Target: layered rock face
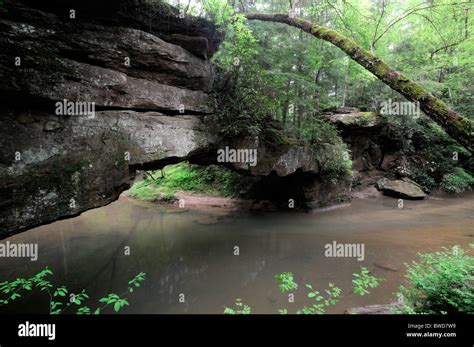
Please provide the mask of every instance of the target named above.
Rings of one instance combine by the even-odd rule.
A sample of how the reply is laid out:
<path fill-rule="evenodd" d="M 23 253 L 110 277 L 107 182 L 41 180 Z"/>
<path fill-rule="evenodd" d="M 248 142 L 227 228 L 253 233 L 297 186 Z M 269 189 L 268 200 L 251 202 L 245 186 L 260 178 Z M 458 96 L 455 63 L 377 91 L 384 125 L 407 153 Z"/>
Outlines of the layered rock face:
<path fill-rule="evenodd" d="M 385 123 L 379 116 L 372 112 L 362 112 L 355 108 L 349 108 L 345 107 L 325 112 L 323 115 L 326 118 L 339 129 L 344 140 L 350 147 L 352 153 L 353 163 L 353 169 L 357 172 L 364 172 L 379 169 L 385 153 L 386 135 L 387 128 Z"/>
<path fill-rule="evenodd" d="M 217 150 L 227 145 L 218 136 L 218 125 L 214 123 L 209 101 L 213 85 L 214 72 L 210 59 L 222 39 L 213 24 L 203 19 L 180 16 L 178 10 L 154 0 L 107 0 L 103 2 L 89 0 L 7 1 L 3 4 L 6 11 L 0 12 L 0 96 L 1 100 L 0 135 L 0 239 L 37 225 L 73 216 L 91 208 L 102 206 L 114 200 L 129 187 L 137 169 L 155 169 L 184 160 L 202 164 L 217 163 Z M 274 150 L 257 144 L 259 163 L 254 167 L 242 164 L 223 164 L 244 174 L 260 177 L 265 196 L 292 199 L 309 207 L 321 207 L 350 199 L 350 177 L 329 181 L 322 175 L 313 148 L 287 147 Z M 253 144 L 237 141 L 230 146 L 252 148 Z"/>
<path fill-rule="evenodd" d="M 375 196 L 373 189 L 374 187 L 388 196 L 407 199 L 423 199 L 426 195 L 418 184 L 403 175 L 403 168 L 408 162 L 418 160 L 402 153 L 390 136 L 390 127 L 382 117 L 373 112 L 362 112 L 356 108 L 340 108 L 326 111 L 323 115 L 339 129 L 344 140 L 349 146 L 352 152 L 354 173 L 353 188 L 357 196 L 360 191 L 365 191 L 367 196 Z"/>
<path fill-rule="evenodd" d="M 96 11 L 91 1 L 88 8 L 72 1 L 63 8 L 46 3 L 7 2 L 0 18 L 0 71 L 2 100 L 0 126 L 2 145 L 0 151 L 0 237 L 36 225 L 75 215 L 85 210 L 104 205 L 116 199 L 121 192 L 129 187 L 135 169 L 147 165 L 160 166 L 186 159 L 216 142 L 216 137 L 204 120 L 211 112 L 208 101 L 213 79 L 213 70 L 208 57 L 215 48 L 216 32 L 214 25 L 202 19 L 182 19 L 172 7 L 166 7 L 160 12 L 147 2 L 116 1 L 116 12 Z M 153 10 L 155 14 L 151 29 L 143 16 Z M 174 26 L 155 30 L 156 26 L 172 20 Z M 70 8 L 76 8 L 75 19 L 69 18 Z M 164 40 L 175 34 L 180 40 Z M 182 40 L 188 44 L 177 45 Z"/>
<path fill-rule="evenodd" d="M 229 145 L 230 148 L 243 148 L 254 151 L 257 155 L 253 164 L 248 162 L 233 163 L 228 167 L 241 173 L 259 177 L 248 196 L 257 200 L 270 200 L 282 208 L 287 208 L 292 205 L 309 210 L 343 203 L 351 200 L 351 190 L 352 176 L 348 174 L 336 175 L 325 170 L 325 164 L 319 155 L 323 149 L 314 147 L 292 145 L 270 146 L 254 138 L 234 139 Z M 332 153 L 337 150 L 336 146 L 328 145 L 334 147 Z M 328 147 L 323 150 L 328 152 Z"/>

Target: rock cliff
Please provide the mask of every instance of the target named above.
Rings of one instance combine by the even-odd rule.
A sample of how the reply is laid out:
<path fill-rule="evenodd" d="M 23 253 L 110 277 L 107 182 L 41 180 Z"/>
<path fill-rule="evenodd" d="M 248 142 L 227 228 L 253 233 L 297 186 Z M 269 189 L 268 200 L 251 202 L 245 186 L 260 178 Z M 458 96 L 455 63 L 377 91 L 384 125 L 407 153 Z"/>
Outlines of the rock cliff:
<path fill-rule="evenodd" d="M 53 2 L 17 2 L 7 1 L 0 16 L 0 79 L 1 109 L 0 128 L 2 143 L 0 159 L 0 222 L 1 236 L 36 225 L 75 215 L 85 210 L 107 204 L 128 188 L 136 167 L 141 167 L 143 163 L 161 165 L 182 160 L 216 142 L 216 138 L 203 121 L 211 112 L 208 101 L 213 79 L 213 68 L 208 58 L 216 48 L 219 37 L 213 24 L 201 19 L 181 18 L 174 8 L 150 2 L 117 1 L 113 7 L 94 7 L 94 2 L 66 2 L 59 6 Z M 68 103 L 75 105 L 92 105 L 92 113 L 90 108 L 68 110 Z M 65 104 L 65 108 L 58 113 L 58 102 Z M 148 26 L 150 13 L 154 13 L 152 25 Z M 75 19 L 69 16 L 71 8 L 75 9 Z"/>
<path fill-rule="evenodd" d="M 0 136 L 2 143 L 0 150 L 0 239 L 34 226 L 73 216 L 91 208 L 102 206 L 114 200 L 131 185 L 136 169 L 158 169 L 168 164 L 188 160 L 202 164 L 216 161 L 216 150 L 224 145 L 218 135 L 218 125 L 213 120 L 213 111 L 209 105 L 215 72 L 210 60 L 222 39 L 214 24 L 204 19 L 182 16 L 179 11 L 158 1 L 146 0 L 124 0 L 108 1 L 74 0 L 54 1 L 6 0 L 0 16 L 0 95 L 1 100 Z M 270 183 L 276 177 L 284 196 L 302 200 L 309 207 L 325 206 L 349 199 L 350 178 L 344 178 L 329 186 L 318 173 L 318 165 L 311 150 L 303 148 L 283 148 L 275 152 L 259 146 L 259 157 L 264 159 L 255 168 L 231 166 L 241 173 L 269 178 Z"/>

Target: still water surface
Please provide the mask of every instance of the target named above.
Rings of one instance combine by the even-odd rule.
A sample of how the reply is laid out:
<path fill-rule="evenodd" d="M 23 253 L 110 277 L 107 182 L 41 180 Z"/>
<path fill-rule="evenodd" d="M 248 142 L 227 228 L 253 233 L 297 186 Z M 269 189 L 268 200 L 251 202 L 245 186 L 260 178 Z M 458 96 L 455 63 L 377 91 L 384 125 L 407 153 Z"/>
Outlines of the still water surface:
<path fill-rule="evenodd" d="M 291 313 L 308 302 L 305 298 L 303 284 L 309 283 L 318 289 L 324 289 L 330 281 L 342 289 L 344 295 L 340 303 L 328 312 L 343 313 L 347 308 L 372 304 L 382 304 L 395 300 L 394 292 L 402 282 L 405 273 L 403 263 L 416 259 L 416 253 L 439 250 L 441 246 L 461 245 L 467 249 L 468 243 L 474 243 L 474 194 L 455 197 L 430 198 L 424 201 L 405 201 L 405 209 L 397 209 L 397 200 L 385 197 L 377 199 L 356 199 L 348 206 L 316 213 L 248 212 L 232 212 L 220 209 L 204 210 L 185 210 L 137 201 L 125 196 L 105 207 L 88 211 L 77 217 L 42 226 L 6 239 L 12 242 L 39 243 L 39 258 L 35 263 L 25 259 L 9 258 L 0 260 L 0 281 L 33 274 L 46 266 L 55 271 L 54 284 L 64 284 L 73 291 L 85 289 L 94 300 L 109 292 L 122 293 L 133 276 L 142 271 L 147 273 L 147 280 L 130 298 L 130 305 L 122 313 L 222 313 L 225 306 L 231 306 L 238 297 L 251 307 L 253 313 L 276 313 L 279 308 L 287 308 Z M 358 271 L 361 266 L 366 266 L 377 276 L 385 278 L 383 284 L 369 295 L 361 297 L 351 293 L 351 274 Z M 324 245 L 334 241 L 341 243 L 365 243 L 365 260 L 360 262 L 353 258 L 325 258 Z M 30 295 L 7 309 L 3 308 L 0 312 L 48 313 L 48 301 L 37 295 Z M 300 287 L 296 294 L 294 303 L 288 303 L 288 298 L 279 292 L 274 275 L 286 271 L 293 272 Z M 177 300 L 182 292 L 185 296 L 185 304 Z M 239 246 L 240 255 L 234 255 L 234 246 Z M 130 255 L 124 255 L 125 246 L 130 247 Z"/>

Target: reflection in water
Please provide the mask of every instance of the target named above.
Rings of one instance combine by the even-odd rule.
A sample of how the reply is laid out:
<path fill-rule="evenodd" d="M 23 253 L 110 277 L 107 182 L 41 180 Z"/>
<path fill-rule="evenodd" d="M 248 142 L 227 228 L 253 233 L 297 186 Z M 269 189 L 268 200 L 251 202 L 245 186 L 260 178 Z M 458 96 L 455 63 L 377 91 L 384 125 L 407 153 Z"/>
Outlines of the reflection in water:
<path fill-rule="evenodd" d="M 235 298 L 241 298 L 256 313 L 276 313 L 279 308 L 287 307 L 291 313 L 306 302 L 303 285 L 297 293 L 292 304 L 278 290 L 274 275 L 286 271 L 294 272 L 297 284 L 310 283 L 320 290 L 332 281 L 341 288 L 345 294 L 340 303 L 329 312 L 341 313 L 349 307 L 387 303 L 394 300 L 394 293 L 403 280 L 404 270 L 403 263 L 415 259 L 417 252 L 435 251 L 441 247 L 457 244 L 467 248 L 474 234 L 474 194 L 421 201 L 405 201 L 405 209 L 397 209 L 397 199 L 386 198 L 363 200 L 354 200 L 350 206 L 312 214 L 271 212 L 265 213 L 232 212 L 220 210 L 196 211 L 181 210 L 133 200 L 125 196 L 105 207 L 89 211 L 78 217 L 39 227 L 9 238 L 10 242 L 38 242 L 39 261 L 12 258 L 0 260 L 0 281 L 33 274 L 47 265 L 55 272 L 54 282 L 59 285 L 65 284 L 73 291 L 87 290 L 93 300 L 109 292 L 122 293 L 126 288 L 128 280 L 141 271 L 147 272 L 147 278 L 142 287 L 132 295 L 124 313 L 222 313 L 224 306 L 233 305 Z M 351 274 L 358 271 L 361 266 L 367 266 L 377 275 L 386 279 L 380 287 L 364 298 L 351 294 Z M 324 245 L 334 241 L 341 243 L 365 243 L 365 261 L 359 262 L 353 258 L 324 258 Z M 48 312 L 48 302 L 33 294 L 0 312 Z M 185 303 L 178 303 L 179 294 L 185 294 Z M 234 246 L 239 246 L 240 255 L 234 255 Z M 130 255 L 125 255 L 126 246 L 130 247 Z"/>

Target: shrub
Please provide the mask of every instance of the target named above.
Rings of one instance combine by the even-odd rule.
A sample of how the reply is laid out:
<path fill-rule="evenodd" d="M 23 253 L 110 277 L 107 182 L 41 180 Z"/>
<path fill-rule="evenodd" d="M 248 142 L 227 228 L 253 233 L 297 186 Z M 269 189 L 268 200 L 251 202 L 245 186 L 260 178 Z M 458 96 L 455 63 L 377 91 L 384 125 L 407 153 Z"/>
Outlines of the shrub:
<path fill-rule="evenodd" d="M 321 291 L 315 290 L 312 285 L 308 284 L 304 286 L 307 292 L 305 297 L 309 299 L 309 305 L 296 310 L 296 314 L 324 314 L 329 307 L 337 304 L 342 292 L 340 288 L 333 283 L 329 283 L 328 288 Z M 352 281 L 353 287 L 352 292 L 362 296 L 370 293 L 367 289 L 378 287 L 382 279 L 371 275 L 369 270 L 365 267 L 361 267 L 361 273 L 353 273 L 354 279 Z M 295 292 L 299 286 L 294 280 L 293 272 L 285 272 L 274 276 L 279 283 L 278 287 L 282 293 L 288 292 L 291 293 Z M 251 314 L 251 309 L 248 305 L 244 305 L 241 299 L 236 299 L 236 308 L 225 307 L 224 314 Z M 289 314 L 287 308 L 277 310 L 281 314 Z"/>
<path fill-rule="evenodd" d="M 429 193 L 434 187 L 436 184 L 435 179 L 431 176 L 430 175 L 425 168 L 420 167 L 412 165 L 411 165 L 408 171 L 407 176 L 411 179 L 418 183 L 425 193 Z"/>
<path fill-rule="evenodd" d="M 350 175 L 352 172 L 352 162 L 350 152 L 347 146 L 343 141 L 336 127 L 327 120 L 318 117 L 314 117 L 309 123 L 304 126 L 302 133 L 304 142 L 305 140 L 307 145 L 311 145 L 317 150 L 316 154 L 316 158 L 321 167 L 321 174 L 332 173 L 338 175 Z"/>
<path fill-rule="evenodd" d="M 128 286 L 125 292 L 121 294 L 110 293 L 98 300 L 99 304 L 94 308 L 84 304 L 90 299 L 84 288 L 81 292 L 73 293 L 65 286 L 54 286 L 48 278 L 48 276 L 52 276 L 53 272 L 47 267 L 30 278 L 17 278 L 12 281 L 5 281 L 0 283 L 0 307 L 6 305 L 10 305 L 15 301 L 34 291 L 38 291 L 45 294 L 44 296 L 49 300 L 49 313 L 52 315 L 62 314 L 68 309 L 71 314 L 75 308 L 77 314 L 100 314 L 108 307 L 113 307 L 114 311 L 118 312 L 125 306 L 129 305 L 127 296 L 135 291 L 145 279 L 147 273 L 141 272 L 128 282 Z"/>
<path fill-rule="evenodd" d="M 251 313 L 251 308 L 247 305 L 243 303 L 241 299 L 236 299 L 235 306 L 235 308 L 227 307 L 225 307 L 224 314 L 235 315 L 246 315 Z"/>
<path fill-rule="evenodd" d="M 449 193 L 460 193 L 464 191 L 474 184 L 474 178 L 470 174 L 460 167 L 456 167 L 453 172 L 448 174 L 444 175 L 441 183 L 441 188 Z"/>
<path fill-rule="evenodd" d="M 403 298 L 404 304 L 400 312 L 417 314 L 421 313 L 428 314 L 455 313 L 474 313 L 474 257 L 466 254 L 464 250 L 457 245 L 449 249 L 445 247 L 443 251 L 433 253 L 423 254 L 419 254 L 420 262 L 413 261 L 411 265 L 405 264 L 407 267 L 407 272 L 408 286 L 400 286 L 399 296 Z"/>

